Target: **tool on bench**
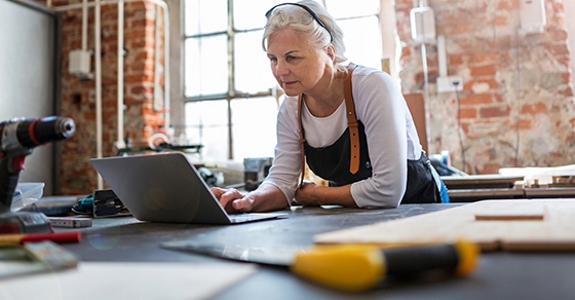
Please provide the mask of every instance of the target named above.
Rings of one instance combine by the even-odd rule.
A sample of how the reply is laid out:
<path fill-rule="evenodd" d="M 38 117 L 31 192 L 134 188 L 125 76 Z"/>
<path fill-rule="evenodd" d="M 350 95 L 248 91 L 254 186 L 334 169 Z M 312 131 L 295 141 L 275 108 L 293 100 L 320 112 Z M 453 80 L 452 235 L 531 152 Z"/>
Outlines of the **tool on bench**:
<path fill-rule="evenodd" d="M 70 118 L 54 116 L 42 117 L 44 118 L 32 119 L 18 118 L 0 123 L 0 234 L 9 233 L 32 233 L 51 232 L 50 223 L 45 214 L 34 212 L 11 212 L 11 205 L 19 177 L 19 173 L 24 169 L 24 161 L 26 156 L 31 154 L 34 148 L 41 145 L 66 139 L 72 136 L 75 132 L 76 127 L 74 121 Z"/>
<path fill-rule="evenodd" d="M 303 249 L 274 249 L 262 247 L 258 248 L 226 245 L 215 245 L 196 243 L 188 241 L 178 241 L 162 243 L 162 247 L 175 250 L 190 251 L 222 258 L 236 260 L 289 267 L 290 271 L 308 280 L 333 288 L 350 291 L 360 291 L 374 288 L 380 284 L 388 277 L 406 277 L 436 271 L 447 271 L 459 276 L 464 276 L 473 271 L 479 258 L 479 248 L 474 244 L 461 240 L 454 243 L 423 246 L 386 249 L 373 245 L 344 244 L 340 245 L 317 245 L 311 248 Z"/>
<path fill-rule="evenodd" d="M 81 231 L 69 231 L 67 232 L 45 233 L 23 234 L 6 234 L 0 235 L 0 246 L 11 245 L 23 244 L 29 242 L 51 241 L 55 243 L 77 243 L 81 241 Z"/>

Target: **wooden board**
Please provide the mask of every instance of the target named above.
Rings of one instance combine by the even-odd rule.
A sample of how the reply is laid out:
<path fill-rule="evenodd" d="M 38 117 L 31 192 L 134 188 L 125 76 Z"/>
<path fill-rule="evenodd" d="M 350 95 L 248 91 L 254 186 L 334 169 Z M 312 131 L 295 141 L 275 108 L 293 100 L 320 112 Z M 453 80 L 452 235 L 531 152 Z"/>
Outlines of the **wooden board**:
<path fill-rule="evenodd" d="M 533 251 L 542 250 L 575 250 L 575 199 L 542 199 L 532 200 L 523 199 L 519 200 L 490 200 L 480 201 L 454 208 L 422 215 L 343 230 L 319 234 L 314 237 L 314 242 L 318 244 L 349 243 L 375 244 L 383 247 L 423 245 L 433 243 L 444 243 L 453 242 L 459 239 L 464 239 L 477 243 L 483 251 L 502 250 L 518 251 L 523 250 Z"/>
<path fill-rule="evenodd" d="M 424 95 L 421 93 L 414 93 L 412 94 L 405 94 L 403 95 L 406 101 L 411 114 L 415 124 L 418 135 L 418 137 L 423 149 L 426 153 L 430 153 L 428 150 L 427 120 L 426 118 L 425 103 Z"/>

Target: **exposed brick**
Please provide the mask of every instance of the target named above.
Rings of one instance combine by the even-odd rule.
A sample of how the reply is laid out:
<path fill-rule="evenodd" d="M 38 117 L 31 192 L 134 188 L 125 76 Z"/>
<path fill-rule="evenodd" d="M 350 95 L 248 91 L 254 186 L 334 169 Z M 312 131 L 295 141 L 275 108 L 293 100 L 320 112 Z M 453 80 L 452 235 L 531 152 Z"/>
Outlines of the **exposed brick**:
<path fill-rule="evenodd" d="M 557 62 L 561 65 L 568 67 L 570 63 L 570 59 L 568 55 L 562 55 L 564 56 L 557 57 Z"/>
<path fill-rule="evenodd" d="M 566 43 L 562 43 L 558 44 L 554 44 L 547 47 L 551 54 L 556 55 L 569 55 L 569 49 Z"/>
<path fill-rule="evenodd" d="M 143 105 L 142 107 L 142 111 L 143 115 L 148 116 L 152 115 L 153 113 L 153 108 L 149 106 Z M 146 124 L 148 124 L 147 122 Z"/>
<path fill-rule="evenodd" d="M 463 85 L 463 89 L 464 91 L 468 91 L 472 89 L 472 88 L 475 83 L 475 81 L 474 80 L 470 80 L 466 82 Z"/>
<path fill-rule="evenodd" d="M 461 128 L 463 131 L 464 132 L 467 134 L 468 133 L 470 128 L 470 124 L 467 122 L 462 122 L 461 124 Z"/>
<path fill-rule="evenodd" d="M 492 45 L 497 49 L 502 49 L 500 48 L 506 49 L 510 48 L 512 45 L 512 41 L 510 36 L 503 36 L 499 37 L 499 35 L 495 40 L 494 44 Z"/>
<path fill-rule="evenodd" d="M 126 84 L 135 83 L 139 83 L 143 81 L 147 81 L 142 79 L 143 76 L 144 75 L 139 72 L 134 74 L 133 72 L 129 72 L 132 73 L 124 76 L 124 81 Z M 126 73 L 128 73 L 127 71 Z"/>
<path fill-rule="evenodd" d="M 131 88 L 130 92 L 136 94 L 141 94 L 150 93 L 150 95 L 153 91 L 154 90 L 150 87 L 140 86 L 136 86 Z"/>
<path fill-rule="evenodd" d="M 475 108 L 461 108 L 459 115 L 461 119 L 472 119 L 477 117 L 477 109 Z"/>
<path fill-rule="evenodd" d="M 538 102 L 537 103 L 524 105 L 521 108 L 521 113 L 524 114 L 533 114 L 531 115 L 542 113 L 546 113 L 548 112 L 547 105 L 544 104 L 546 103 Z"/>
<path fill-rule="evenodd" d="M 489 104 L 493 103 L 493 96 L 490 94 L 485 93 L 487 94 L 471 94 L 469 95 L 465 98 L 461 99 L 461 104 L 464 105 L 472 105 L 485 104 Z"/>
<path fill-rule="evenodd" d="M 498 163 L 487 163 L 480 166 L 478 166 L 478 173 L 481 174 L 494 174 L 498 173 L 498 172 L 501 167 L 502 166 Z"/>
<path fill-rule="evenodd" d="M 495 75 L 497 71 L 497 67 L 494 65 L 487 65 L 483 66 L 479 66 L 471 67 L 471 75 L 474 76 L 491 76 Z"/>
<path fill-rule="evenodd" d="M 134 2 L 128 2 L 130 3 L 126 4 L 126 8 L 130 8 L 129 12 L 126 13 L 130 14 L 141 13 L 142 11 L 145 12 L 145 4 L 144 2 L 140 2 L 136 1 Z"/>
<path fill-rule="evenodd" d="M 520 119 L 514 127 L 518 127 L 520 129 L 530 129 L 532 128 L 532 124 L 531 120 L 521 119 Z"/>
<path fill-rule="evenodd" d="M 571 72 L 563 72 L 565 73 L 561 73 L 561 78 L 563 78 L 563 83 L 565 84 L 569 84 L 571 81 Z"/>
<path fill-rule="evenodd" d="M 475 157 L 483 159 L 492 160 L 496 158 L 497 156 L 497 152 L 495 149 L 491 148 L 487 148 L 482 151 L 477 152 L 475 155 Z"/>
<path fill-rule="evenodd" d="M 571 86 L 569 86 L 562 89 L 558 90 L 558 94 L 564 96 L 569 97 L 573 97 L 574 95 L 574 94 L 573 90 Z"/>
<path fill-rule="evenodd" d="M 449 65 L 460 65 L 464 63 L 463 59 L 463 55 L 459 54 L 450 54 L 449 53 L 448 58 Z"/>
<path fill-rule="evenodd" d="M 480 109 L 480 117 L 484 118 L 501 117 L 509 116 L 511 111 L 510 107 L 506 105 L 504 106 L 498 106 L 484 107 Z"/>
<path fill-rule="evenodd" d="M 509 23 L 509 18 L 507 16 L 503 16 L 499 15 L 495 17 L 494 21 L 495 25 L 500 26 L 508 25 Z"/>
<path fill-rule="evenodd" d="M 140 38 L 140 39 L 144 37 L 146 35 L 147 31 L 145 28 L 135 28 L 127 30 L 124 33 L 124 38 L 127 40 L 131 40 Z"/>
<path fill-rule="evenodd" d="M 499 60 L 499 56 L 493 53 L 489 52 L 475 52 L 473 56 L 474 62 L 481 64 L 484 63 L 489 62 L 491 63 L 496 62 Z"/>
<path fill-rule="evenodd" d="M 139 53 L 138 53 L 135 58 L 137 61 L 141 61 L 148 60 L 153 61 L 153 60 L 155 56 L 153 51 L 143 51 Z"/>
<path fill-rule="evenodd" d="M 516 10 L 518 9 L 520 5 L 520 1 L 516 0 L 505 0 L 501 1 L 498 1 L 497 4 L 497 10 L 512 11 Z"/>
<path fill-rule="evenodd" d="M 95 120 L 95 112 L 85 112 L 83 115 L 83 120 L 86 121 L 91 121 Z"/>
<path fill-rule="evenodd" d="M 556 1 L 555 1 L 551 3 L 552 7 L 559 12 L 563 12 L 565 11 L 564 8 L 564 2 Z"/>
<path fill-rule="evenodd" d="M 416 82 L 424 82 L 424 74 L 421 70 L 421 72 L 418 72 L 415 77 Z M 437 77 L 438 73 L 437 70 L 428 70 L 428 78 L 432 78 Z"/>
<path fill-rule="evenodd" d="M 489 78 L 485 79 L 478 79 L 477 82 L 482 83 L 487 83 L 490 87 L 492 89 L 497 89 L 499 87 L 499 83 L 494 79 L 492 78 Z"/>
<path fill-rule="evenodd" d="M 567 31 L 562 29 L 557 29 L 559 30 L 550 30 L 545 33 L 549 36 L 550 40 L 555 41 L 563 42 L 568 39 L 568 35 Z"/>

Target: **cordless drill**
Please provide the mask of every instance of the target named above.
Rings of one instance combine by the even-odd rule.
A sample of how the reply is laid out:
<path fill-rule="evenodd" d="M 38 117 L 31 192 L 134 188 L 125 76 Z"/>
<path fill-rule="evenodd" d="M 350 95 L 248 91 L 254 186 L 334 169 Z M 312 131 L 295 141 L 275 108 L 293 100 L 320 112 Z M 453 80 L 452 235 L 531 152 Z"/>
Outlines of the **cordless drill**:
<path fill-rule="evenodd" d="M 35 232 L 42 232 L 50 229 L 48 220 L 44 214 L 12 212 L 11 207 L 12 201 L 19 177 L 19 173 L 24 169 L 24 165 L 25 157 L 31 154 L 34 148 L 41 145 L 66 139 L 72 136 L 75 132 L 76 126 L 74 121 L 70 118 L 55 116 L 42 117 L 44 118 L 32 119 L 19 118 L 6 121 L 0 123 L 0 233 Z"/>

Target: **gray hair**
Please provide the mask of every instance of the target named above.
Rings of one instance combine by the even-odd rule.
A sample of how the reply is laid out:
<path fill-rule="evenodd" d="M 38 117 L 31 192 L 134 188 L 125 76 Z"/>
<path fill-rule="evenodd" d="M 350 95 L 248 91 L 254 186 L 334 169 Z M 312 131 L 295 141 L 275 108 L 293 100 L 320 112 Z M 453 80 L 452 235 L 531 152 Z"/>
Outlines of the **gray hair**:
<path fill-rule="evenodd" d="M 336 55 L 335 59 L 336 63 L 342 63 L 348 59 L 344 56 L 345 46 L 343 42 L 343 32 L 334 19 L 324 7 L 312 0 L 304 0 L 296 3 L 306 6 L 314 12 L 326 26 L 327 30 L 320 25 L 308 11 L 296 5 L 285 5 L 277 7 L 271 11 L 266 24 L 262 41 L 263 50 L 267 52 L 266 45 L 266 41 L 269 36 L 276 32 L 288 27 L 304 33 L 309 39 L 310 43 L 318 48 L 323 48 L 327 46 L 331 43 L 335 49 Z"/>

